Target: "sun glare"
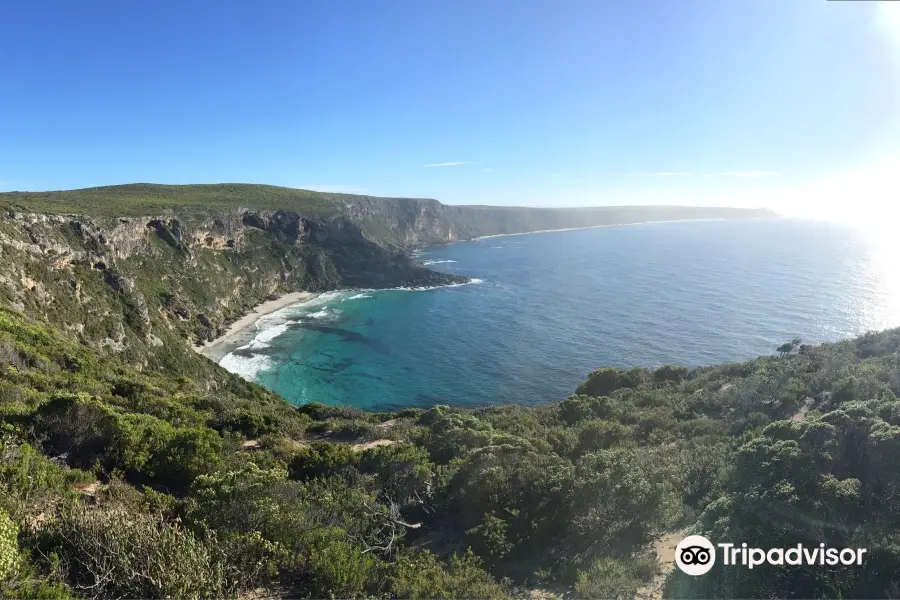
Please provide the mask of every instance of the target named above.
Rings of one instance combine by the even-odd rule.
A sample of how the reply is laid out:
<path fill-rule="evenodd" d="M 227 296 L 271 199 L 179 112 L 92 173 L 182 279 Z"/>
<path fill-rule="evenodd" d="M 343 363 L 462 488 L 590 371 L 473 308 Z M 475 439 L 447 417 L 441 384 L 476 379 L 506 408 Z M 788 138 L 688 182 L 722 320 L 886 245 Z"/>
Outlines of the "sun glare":
<path fill-rule="evenodd" d="M 880 29 L 884 32 L 888 39 L 900 49 L 900 3 L 892 2 L 881 2 L 877 7 L 877 23 Z"/>

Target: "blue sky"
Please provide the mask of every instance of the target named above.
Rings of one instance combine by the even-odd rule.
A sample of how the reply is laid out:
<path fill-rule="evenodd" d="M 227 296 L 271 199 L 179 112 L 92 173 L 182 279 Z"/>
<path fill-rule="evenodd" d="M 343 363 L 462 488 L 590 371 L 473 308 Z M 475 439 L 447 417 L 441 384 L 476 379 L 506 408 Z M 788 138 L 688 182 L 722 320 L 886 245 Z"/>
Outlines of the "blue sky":
<path fill-rule="evenodd" d="M 251 182 L 379 195 L 431 197 L 450 203 L 585 205 L 648 203 L 815 206 L 825 189 L 833 206 L 852 203 L 833 190 L 854 190 L 859 180 L 894 186 L 900 138 L 900 14 L 885 3 L 812 0 L 546 1 L 380 1 L 305 0 L 245 2 L 47 2 L 6 2 L 0 10 L 0 190 L 62 189 L 132 182 L 188 183 Z"/>

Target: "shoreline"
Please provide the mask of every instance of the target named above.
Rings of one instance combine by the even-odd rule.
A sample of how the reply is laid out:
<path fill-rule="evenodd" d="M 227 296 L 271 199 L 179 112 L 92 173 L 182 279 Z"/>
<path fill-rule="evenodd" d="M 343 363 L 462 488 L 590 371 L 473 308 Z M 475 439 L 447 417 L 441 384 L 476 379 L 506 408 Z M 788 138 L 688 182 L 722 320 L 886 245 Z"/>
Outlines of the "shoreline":
<path fill-rule="evenodd" d="M 481 236 L 462 241 L 477 241 L 491 238 L 562 232 L 601 228 L 608 228 L 641 225 L 662 224 L 692 222 L 737 221 L 743 221 L 769 219 L 778 217 L 752 217 L 740 219 L 736 219 L 725 217 L 717 217 L 667 220 L 647 221 L 638 221 L 626 223 L 619 223 L 592 225 L 588 226 L 554 229 L 538 230 L 527 232 L 506 233 Z"/>
<path fill-rule="evenodd" d="M 567 228 L 538 230 L 521 232 L 493 234 L 438 243 L 420 245 L 410 247 L 410 258 L 417 258 L 416 254 L 420 251 L 428 249 L 449 246 L 454 244 L 475 242 L 492 238 L 575 231 L 600 228 L 608 228 L 641 225 L 664 224 L 688 222 L 727 221 L 751 221 L 783 218 L 783 215 L 777 214 L 771 216 L 755 217 L 750 217 L 738 219 L 725 217 L 712 217 L 706 218 L 642 221 L 623 223 L 602 224 Z"/>
<path fill-rule="evenodd" d="M 250 328 L 254 326 L 259 319 L 289 306 L 315 298 L 320 293 L 304 291 L 286 293 L 277 299 L 265 301 L 257 305 L 250 311 L 228 326 L 225 333 L 211 341 L 204 342 L 202 345 L 190 344 L 194 351 L 216 362 L 229 352 L 247 342 L 244 338 Z M 723 217 L 714 217 L 710 218 L 684 219 L 594 225 L 579 227 L 486 235 L 473 238 L 411 248 L 410 258 L 417 259 L 416 254 L 419 250 L 450 245 L 457 243 L 474 242 L 491 238 L 562 232 L 589 229 L 670 223 L 708 221 L 722 221 L 733 220 Z M 454 287 L 474 283 L 481 283 L 480 279 L 471 279 L 466 283 L 451 284 L 445 287 Z M 768 219 L 774 217 L 754 217 L 746 220 Z M 418 290 L 431 288 L 401 288 L 396 289 Z M 234 345 L 225 352 L 221 352 L 223 348 Z"/>
<path fill-rule="evenodd" d="M 255 306 L 252 310 L 229 325 L 225 333 L 211 341 L 205 342 L 201 345 L 191 344 L 192 349 L 199 354 L 218 362 L 212 355 L 225 346 L 238 341 L 257 321 L 263 317 L 294 304 L 312 299 L 319 293 L 304 291 L 286 293 L 277 299 L 265 301 Z"/>

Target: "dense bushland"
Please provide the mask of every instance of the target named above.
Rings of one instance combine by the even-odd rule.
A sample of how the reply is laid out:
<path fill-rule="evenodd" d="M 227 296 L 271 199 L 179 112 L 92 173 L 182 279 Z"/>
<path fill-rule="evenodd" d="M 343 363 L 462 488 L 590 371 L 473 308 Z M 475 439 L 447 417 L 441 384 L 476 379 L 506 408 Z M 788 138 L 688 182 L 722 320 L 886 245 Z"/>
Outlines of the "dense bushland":
<path fill-rule="evenodd" d="M 655 573 L 651 542 L 667 531 L 686 530 L 763 547 L 816 543 L 869 548 L 864 567 L 839 572 L 806 567 L 753 570 L 720 569 L 702 578 L 669 577 L 667 594 L 688 597 L 877 597 L 898 591 L 900 488 L 900 331 L 890 331 L 819 347 L 793 345 L 778 356 L 713 367 L 594 371 L 572 397 L 557 403 L 528 407 L 514 405 L 465 410 L 443 406 L 384 415 L 316 404 L 297 407 L 214 366 L 209 371 L 217 386 L 159 369 L 141 369 L 72 340 L 45 321 L 0 308 L 0 595 L 26 597 L 220 597 L 261 589 L 291 597 L 507 597 L 550 584 L 567 586 L 578 597 L 629 597 Z"/>

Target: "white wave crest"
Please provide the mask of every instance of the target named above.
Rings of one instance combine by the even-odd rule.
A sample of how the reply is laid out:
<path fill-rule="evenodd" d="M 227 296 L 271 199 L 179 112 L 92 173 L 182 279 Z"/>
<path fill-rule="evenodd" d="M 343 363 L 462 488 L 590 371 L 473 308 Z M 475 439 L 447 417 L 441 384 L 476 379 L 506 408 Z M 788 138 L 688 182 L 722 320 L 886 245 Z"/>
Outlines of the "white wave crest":
<path fill-rule="evenodd" d="M 326 304 L 340 298 L 345 292 L 341 291 L 332 291 L 319 294 L 311 299 L 290 306 L 289 309 L 294 312 L 298 310 L 304 310 Z"/>
<path fill-rule="evenodd" d="M 270 368 L 272 364 L 271 359 L 264 354 L 258 354 L 250 352 L 256 350 L 263 350 L 271 347 L 271 341 L 288 331 L 290 324 L 284 315 L 275 316 L 279 313 L 273 313 L 257 321 L 256 325 L 257 333 L 248 343 L 225 355 L 219 361 L 219 365 L 227 370 L 240 376 L 249 381 L 254 381 L 259 373 Z"/>
<path fill-rule="evenodd" d="M 340 301 L 343 302 L 351 300 L 362 299 L 371 298 L 373 297 L 364 293 L 360 293 L 343 299 Z"/>
<path fill-rule="evenodd" d="M 254 349 L 270 347 L 270 341 L 286 332 L 289 328 L 289 324 L 286 322 L 260 330 L 259 332 L 250 343 L 242 348 Z"/>
<path fill-rule="evenodd" d="M 449 259 L 447 260 L 427 260 L 423 261 L 422 265 L 427 266 L 437 264 L 451 263 L 455 263 L 458 261 Z"/>
<path fill-rule="evenodd" d="M 248 356 L 238 355 L 233 353 L 229 353 L 220 360 L 219 364 L 228 371 L 236 374 L 249 381 L 254 381 L 259 373 L 270 368 L 272 364 L 270 357 L 260 354 L 255 354 Z"/>
<path fill-rule="evenodd" d="M 317 311 L 309 314 L 307 315 L 308 317 L 318 319 L 326 317 L 329 315 L 327 308 L 323 308 L 323 309 Z"/>

